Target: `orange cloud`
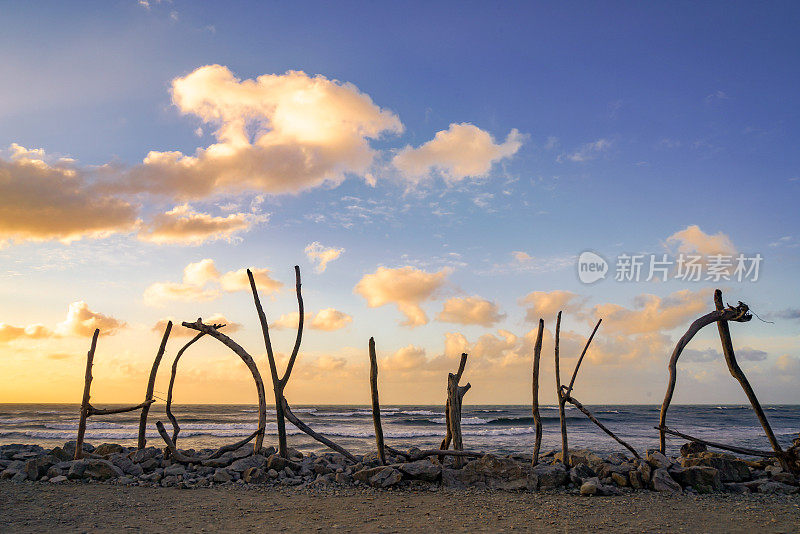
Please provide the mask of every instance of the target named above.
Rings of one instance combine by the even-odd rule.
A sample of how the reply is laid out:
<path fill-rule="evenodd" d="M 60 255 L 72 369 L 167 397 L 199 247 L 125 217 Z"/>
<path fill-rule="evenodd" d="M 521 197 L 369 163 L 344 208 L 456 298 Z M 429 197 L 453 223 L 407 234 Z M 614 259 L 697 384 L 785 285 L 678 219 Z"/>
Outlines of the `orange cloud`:
<path fill-rule="evenodd" d="M 560 310 L 569 313 L 579 311 L 583 305 L 583 301 L 578 295 L 568 291 L 560 290 L 555 290 L 550 292 L 540 291 L 535 291 L 528 294 L 520 300 L 520 304 L 528 304 L 526 316 L 527 321 L 537 322 L 541 318 L 555 317 Z"/>
<path fill-rule="evenodd" d="M 318 242 L 314 242 L 305 247 L 305 252 L 310 262 L 316 263 L 316 272 L 320 273 L 324 272 L 328 263 L 338 258 L 344 252 L 344 248 L 325 247 Z"/>
<path fill-rule="evenodd" d="M 364 275 L 354 288 L 354 292 L 365 298 L 369 307 L 378 307 L 388 304 L 395 304 L 400 312 L 404 314 L 407 319 L 400 324 L 407 326 L 414 327 L 427 324 L 428 318 L 421 306 L 422 303 L 432 298 L 435 294 L 444 284 L 448 273 L 447 269 L 430 273 L 408 266 L 392 269 L 380 266 L 375 273 Z"/>
<path fill-rule="evenodd" d="M 364 175 L 371 166 L 375 153 L 368 142 L 387 133 L 399 133 L 404 128 L 397 116 L 377 106 L 353 85 L 319 76 L 312 77 L 301 71 L 262 75 L 255 79 L 240 80 L 224 65 L 207 65 L 172 81 L 172 100 L 181 112 L 198 117 L 213 127 L 217 143 L 196 150 L 193 156 L 176 151 L 168 152 L 151 151 L 140 165 L 130 171 L 128 187 L 185 198 L 198 198 L 210 195 L 219 190 L 255 190 L 270 193 L 296 192 L 316 187 L 325 182 L 340 183 L 348 173 Z"/>
<path fill-rule="evenodd" d="M 352 322 L 352 316 L 332 308 L 327 308 L 315 313 L 310 313 L 306 312 L 305 316 L 306 326 L 312 329 L 326 331 L 334 331 L 344 328 Z M 299 312 L 292 312 L 290 313 L 281 315 L 280 318 L 273 322 L 270 327 L 277 330 L 288 329 L 293 329 L 297 327 L 299 316 Z"/>
<path fill-rule="evenodd" d="M 494 303 L 476 296 L 460 298 L 455 297 L 447 300 L 444 304 L 443 309 L 436 318 L 440 321 L 468 325 L 480 325 L 489 327 L 504 319 L 506 315 L 499 312 L 498 306 Z"/>
<path fill-rule="evenodd" d="M 388 371 L 404 371 L 421 370 L 427 362 L 425 349 L 413 345 L 409 345 L 398 350 L 388 357 L 381 360 L 380 367 Z"/>
<path fill-rule="evenodd" d="M 126 326 L 126 323 L 109 316 L 90 310 L 86 302 L 82 301 L 78 301 L 70 304 L 65 321 L 57 324 L 55 330 L 56 334 L 64 336 L 91 336 L 95 329 L 99 329 L 102 336 L 113 335 Z"/>
<path fill-rule="evenodd" d="M 52 336 L 52 332 L 44 326 L 40 324 L 29 325 L 24 327 L 11 325 L 4 323 L 0 323 L 0 343 L 6 343 L 12 341 L 24 339 L 42 339 Z"/>
<path fill-rule="evenodd" d="M 724 255 L 735 255 L 737 251 L 729 236 L 721 232 L 713 235 L 707 234 L 701 230 L 698 225 L 690 225 L 684 229 L 673 234 L 667 238 L 667 244 L 672 245 L 677 245 L 677 251 L 680 253 L 689 254 L 693 253 L 706 256 L 721 254 Z"/>
<path fill-rule="evenodd" d="M 38 241 L 57 240 L 67 243 L 84 238 L 100 238 L 119 232 L 131 232 L 137 227 L 137 207 L 123 200 L 96 191 L 81 172 L 67 159 L 61 159 L 51 164 L 45 161 L 45 152 L 40 149 L 30 150 L 12 143 L 10 160 L 0 159 L 0 243 L 5 240 L 22 241 Z"/>
<path fill-rule="evenodd" d="M 452 123 L 448 130 L 438 131 L 433 139 L 416 148 L 408 146 L 401 150 L 392 160 L 393 165 L 409 180 L 417 182 L 437 172 L 449 183 L 458 182 L 468 177 L 485 177 L 495 162 L 512 156 L 519 150 L 524 137 L 516 129 L 512 129 L 503 143 L 496 143 L 489 133 L 469 123 Z"/>
<path fill-rule="evenodd" d="M 268 220 L 268 216 L 245 213 L 238 213 L 230 214 L 224 217 L 217 217 L 204 213 L 197 212 L 187 204 L 183 204 L 155 217 L 139 231 L 138 238 L 142 240 L 162 244 L 174 244 L 199 245 L 208 241 L 224 240 L 231 241 L 237 233 L 249 230 L 253 226 Z"/>
<path fill-rule="evenodd" d="M 198 262 L 191 263 L 184 268 L 183 279 L 181 283 L 169 282 L 156 282 L 147 287 L 144 293 L 143 298 L 146 304 L 154 306 L 161 306 L 170 301 L 207 301 L 215 299 L 220 295 L 220 290 L 227 292 L 250 290 L 249 281 L 245 268 L 221 274 L 217 269 L 212 259 L 204 259 Z M 254 279 L 260 292 L 268 294 L 279 290 L 283 284 L 271 278 L 269 269 L 252 269 Z"/>

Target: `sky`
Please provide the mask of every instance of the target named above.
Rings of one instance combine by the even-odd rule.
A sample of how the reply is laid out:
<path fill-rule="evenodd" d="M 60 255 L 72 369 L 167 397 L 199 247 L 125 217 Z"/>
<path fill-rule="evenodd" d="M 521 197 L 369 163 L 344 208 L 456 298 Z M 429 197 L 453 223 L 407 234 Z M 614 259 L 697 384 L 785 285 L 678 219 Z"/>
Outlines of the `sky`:
<path fill-rule="evenodd" d="M 573 393 L 583 404 L 660 403 L 667 384 L 666 361 L 690 322 L 713 309 L 713 289 L 720 288 L 728 302 L 745 301 L 760 317 L 730 325 L 738 358 L 763 403 L 800 403 L 800 306 L 797 301 L 800 260 L 800 105 L 800 6 L 789 2 L 586 2 L 212 3 L 122 0 L 110 2 L 0 2 L 0 349 L 0 402 L 79 402 L 91 332 L 100 328 L 92 389 L 93 402 L 140 402 L 166 320 L 217 322 L 255 358 L 265 380 L 270 380 L 264 344 L 244 269 L 253 268 L 280 366 L 285 365 L 296 331 L 295 264 L 301 269 L 306 325 L 300 354 L 286 393 L 291 404 L 368 403 L 368 338 L 376 339 L 382 403 L 435 405 L 444 401 L 447 373 L 456 370 L 461 352 L 470 354 L 464 379 L 472 384 L 467 404 L 530 404 L 532 355 L 538 319 L 544 319 L 541 401 L 554 402 L 553 339 L 557 311 L 562 310 L 562 374 L 569 374 L 597 320 L 602 318 Z M 257 398 L 248 369 L 217 340 L 203 339 L 181 359 L 175 393 L 176 403 L 251 403 Z M 713 325 L 696 336 L 680 360 L 675 403 L 746 403 L 746 398 L 727 370 Z M 155 390 L 165 393 L 172 360 L 191 332 L 174 327 Z"/>

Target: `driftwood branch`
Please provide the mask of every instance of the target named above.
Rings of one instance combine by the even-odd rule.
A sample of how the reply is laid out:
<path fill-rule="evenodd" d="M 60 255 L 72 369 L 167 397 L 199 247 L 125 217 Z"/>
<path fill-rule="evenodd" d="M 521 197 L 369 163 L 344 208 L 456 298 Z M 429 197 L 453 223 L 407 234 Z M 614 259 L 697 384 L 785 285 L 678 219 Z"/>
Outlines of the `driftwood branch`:
<path fill-rule="evenodd" d="M 440 450 L 447 450 L 451 443 L 453 436 L 450 417 L 449 418 L 451 402 L 449 394 L 448 393 L 445 406 L 445 412 L 446 434 L 440 446 Z M 458 369 L 455 375 L 456 385 L 459 382 L 465 369 L 465 367 L 467 360 L 467 354 L 463 353 L 461 356 Z M 451 373 L 449 376 L 453 376 Z"/>
<path fill-rule="evenodd" d="M 532 411 L 535 428 L 535 443 L 532 461 L 532 465 L 538 464 L 538 459 L 541 447 L 542 435 L 542 424 L 539 411 L 539 373 L 544 324 L 544 320 L 540 319 L 534 349 L 532 379 Z"/>
<path fill-rule="evenodd" d="M 116 408 L 99 409 L 89 404 L 88 416 L 97 415 L 108 415 L 131 412 L 149 407 L 149 406 L 156 401 L 152 399 L 136 405 Z"/>
<path fill-rule="evenodd" d="M 90 390 L 92 379 L 92 371 L 93 361 L 100 329 L 96 329 L 93 334 L 91 345 L 87 355 L 87 360 L 85 374 L 84 390 L 82 399 L 78 432 L 76 440 L 75 459 L 80 459 L 83 454 L 83 445 L 86 428 L 86 421 L 90 414 L 89 412 L 91 407 L 89 403 L 90 399 Z"/>
<path fill-rule="evenodd" d="M 458 451 L 463 450 L 463 441 L 461 429 L 461 423 L 462 401 L 465 394 L 471 387 L 470 382 L 463 386 L 459 386 L 459 382 L 463 374 L 465 367 L 468 355 L 464 352 L 461 357 L 458 369 L 456 374 L 450 373 L 448 375 L 447 395 L 445 419 L 446 419 L 446 435 L 440 447 L 440 450 L 447 450 L 452 442 L 453 448 Z M 462 465 L 461 459 L 457 457 L 456 464 L 456 468 Z"/>
<path fill-rule="evenodd" d="M 559 355 L 560 333 L 562 311 L 558 311 L 555 334 L 554 357 L 555 375 L 559 413 L 562 447 L 562 460 L 565 466 L 570 467 L 570 462 L 565 412 L 566 397 L 563 393 L 560 378 L 560 360 Z"/>
<path fill-rule="evenodd" d="M 687 331 L 680 339 L 674 349 L 668 364 L 669 379 L 667 388 L 660 412 L 659 423 L 659 428 L 666 428 L 666 416 L 675 390 L 677 375 L 677 362 L 684 348 L 701 329 L 708 325 L 721 320 L 727 321 L 748 322 L 752 317 L 748 311 L 748 306 L 740 302 L 738 306 L 715 310 L 699 318 L 692 323 Z M 660 436 L 660 449 L 662 453 L 666 454 L 666 442 L 665 433 L 661 429 Z"/>
<path fill-rule="evenodd" d="M 244 350 L 241 346 L 217 329 L 217 325 L 205 325 L 199 318 L 195 323 L 183 322 L 183 326 L 213 337 L 228 347 L 243 361 L 250 371 L 254 380 L 256 387 L 259 405 L 259 421 L 258 423 L 259 433 L 255 440 L 254 451 L 257 452 L 261 450 L 266 426 L 266 400 L 263 382 L 257 366 L 251 355 Z"/>
<path fill-rule="evenodd" d="M 351 453 L 328 438 L 318 433 L 313 430 L 296 416 L 292 412 L 285 398 L 283 398 L 283 411 L 287 419 L 299 429 L 318 441 L 324 444 L 333 450 L 341 454 L 354 463 L 358 462 L 356 459 Z"/>
<path fill-rule="evenodd" d="M 728 324 L 727 320 L 719 320 L 717 324 L 724 356 L 730 373 L 738 381 L 745 393 L 775 453 L 785 470 L 792 470 L 790 463 L 786 461 L 784 453 L 757 398 L 755 393 L 736 359 Z M 721 291 L 716 289 L 714 295 L 715 306 L 718 312 L 724 310 Z"/>
<path fill-rule="evenodd" d="M 773 451 L 761 451 L 737 446 L 722 444 L 695 437 L 671 429 L 665 426 L 656 426 L 654 428 L 664 433 L 683 438 L 690 441 L 694 441 L 702 443 L 708 446 L 741 454 L 753 456 L 768 457 L 775 457 L 776 453 Z"/>
<path fill-rule="evenodd" d="M 149 378 L 144 401 L 146 403 L 153 400 L 155 382 L 159 366 L 166 348 L 166 345 L 172 329 L 172 321 L 168 321 L 162 340 L 152 366 Z M 146 445 L 146 427 L 150 404 L 146 404 L 142 409 L 139 426 L 137 448 L 142 450 Z"/>
<path fill-rule="evenodd" d="M 185 351 L 204 336 L 206 335 L 202 332 L 197 334 L 179 350 L 173 362 L 171 369 L 171 374 L 168 388 L 165 411 L 170 421 L 173 428 L 172 441 L 177 445 L 177 440 L 180 429 L 178 422 L 171 409 L 172 405 L 173 390 L 177 372 L 178 363 Z"/>
<path fill-rule="evenodd" d="M 218 458 L 227 452 L 236 450 L 245 445 L 258 435 L 264 433 L 264 427 L 260 428 L 244 439 L 232 444 L 221 447 L 213 453 L 204 457 L 188 456 L 179 451 L 168 434 L 162 422 L 158 421 L 156 427 L 158 432 L 164 441 L 170 453 L 171 458 L 181 463 L 185 463 L 202 464 L 207 461 Z"/>
<path fill-rule="evenodd" d="M 566 395 L 570 395 L 573 389 L 574 385 L 580 366 L 589 347 L 602 321 L 602 318 L 598 320 L 598 321 L 586 343 L 579 358 L 577 362 L 569 384 L 566 391 Z"/>
<path fill-rule="evenodd" d="M 586 415 L 591 421 L 607 434 L 631 452 L 635 458 L 640 459 L 640 456 L 637 451 L 626 442 L 617 436 L 610 430 L 606 427 L 587 409 L 578 401 L 569 395 L 566 395 L 566 400 L 575 406 L 580 411 Z"/>
<path fill-rule="evenodd" d="M 370 376 L 372 411 L 378 457 L 382 466 L 386 464 L 384 441 L 381 419 L 377 380 L 378 374 L 378 369 L 374 338 L 370 337 L 369 342 Z"/>

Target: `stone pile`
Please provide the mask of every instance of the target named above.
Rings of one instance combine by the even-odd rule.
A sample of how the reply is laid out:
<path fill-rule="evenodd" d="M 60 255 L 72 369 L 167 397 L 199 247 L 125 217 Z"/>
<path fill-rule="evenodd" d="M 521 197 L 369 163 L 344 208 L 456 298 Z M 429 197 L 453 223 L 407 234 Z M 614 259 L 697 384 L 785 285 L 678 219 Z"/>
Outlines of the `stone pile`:
<path fill-rule="evenodd" d="M 494 489 L 509 491 L 565 491 L 583 495 L 615 495 L 641 490 L 675 493 L 800 493 L 800 478 L 782 470 L 776 460 L 742 460 L 726 454 L 709 452 L 700 447 L 684 448 L 680 459 L 669 458 L 651 449 L 643 460 L 633 459 L 621 453 L 614 453 L 604 458 L 587 449 L 571 450 L 571 469 L 565 466 L 558 452 L 544 454 L 536 467 L 518 458 L 487 455 L 467 462 L 459 469 L 449 456 L 441 461 L 432 457 L 404 463 L 401 458 L 387 457 L 389 465 L 381 466 L 375 453 L 356 457 L 360 462 L 353 464 L 337 453 L 304 454 L 291 448 L 288 460 L 279 456 L 273 447 L 263 448 L 260 454 L 253 454 L 250 446 L 195 464 L 180 464 L 166 457 L 163 450 L 153 447 L 138 450 L 107 442 L 96 447 L 84 443 L 84 459 L 74 460 L 75 442 L 68 442 L 63 446 L 48 450 L 36 445 L 0 445 L 0 479 L 54 483 L 81 482 L 103 482 L 121 485 L 157 486 L 187 488 L 245 484 L 310 488 L 340 485 L 368 486 L 378 488 L 403 487 L 434 489 L 441 487 Z M 210 451 L 184 451 L 188 455 L 203 455 Z"/>

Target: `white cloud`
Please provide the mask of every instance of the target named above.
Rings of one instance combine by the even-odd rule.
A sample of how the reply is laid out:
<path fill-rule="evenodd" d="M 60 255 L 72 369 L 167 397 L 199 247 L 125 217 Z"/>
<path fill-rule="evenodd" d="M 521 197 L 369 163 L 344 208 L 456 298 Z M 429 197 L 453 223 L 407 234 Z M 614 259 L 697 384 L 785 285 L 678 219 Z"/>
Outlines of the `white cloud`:
<path fill-rule="evenodd" d="M 232 241 L 235 235 L 248 230 L 253 226 L 267 221 L 269 216 L 246 213 L 233 213 L 223 217 L 218 217 L 195 211 L 189 204 L 182 204 L 165 213 L 157 215 L 138 232 L 139 239 L 160 244 L 174 244 L 199 245 L 209 241 L 223 240 Z"/>
<path fill-rule="evenodd" d="M 729 236 L 721 232 L 713 235 L 707 234 L 701 230 L 698 225 L 690 225 L 684 229 L 676 232 L 667 238 L 667 245 L 677 246 L 678 253 L 691 254 L 693 253 L 707 256 L 719 254 L 728 255 L 735 255 L 737 251 Z"/>
<path fill-rule="evenodd" d="M 506 315 L 499 312 L 498 306 L 494 303 L 485 299 L 475 296 L 460 298 L 456 297 L 448 299 L 445 303 L 442 310 L 437 317 L 438 321 L 469 325 L 479 325 L 489 327 L 504 319 Z"/>
<path fill-rule="evenodd" d="M 365 298 L 369 307 L 379 307 L 391 303 L 396 305 L 399 311 L 405 315 L 406 319 L 402 324 L 406 326 L 414 327 L 427 324 L 428 318 L 420 304 L 432 298 L 444 284 L 448 273 L 447 268 L 437 272 L 430 273 L 408 266 L 392 269 L 380 266 L 374 273 L 364 275 L 354 288 L 354 292 Z"/>
<path fill-rule="evenodd" d="M 305 312 L 305 325 L 310 329 L 326 331 L 334 331 L 347 327 L 352 321 L 352 316 L 333 308 L 326 308 L 316 313 L 310 312 Z M 275 330 L 294 329 L 297 327 L 299 316 L 299 312 L 292 312 L 281 316 L 269 326 Z"/>
<path fill-rule="evenodd" d="M 575 162 L 585 162 L 594 159 L 601 153 L 606 151 L 612 146 L 613 142 L 608 139 L 602 138 L 583 145 L 576 150 L 570 153 L 563 153 L 558 156 L 557 161 L 560 162 L 568 161 Z"/>
<path fill-rule="evenodd" d="M 86 302 L 82 301 L 78 301 L 70 304 L 65 321 L 57 324 L 55 330 L 56 335 L 69 336 L 91 336 L 95 329 L 100 329 L 100 335 L 112 335 L 116 333 L 127 325 L 123 322 L 112 317 L 90 310 Z"/>
<path fill-rule="evenodd" d="M 344 250 L 343 248 L 325 247 L 320 243 L 315 241 L 307 246 L 306 245 L 305 252 L 311 264 L 316 263 L 315 269 L 317 273 L 321 273 L 325 271 L 328 263 L 340 257 Z"/>
<path fill-rule="evenodd" d="M 496 143 L 489 133 L 469 123 L 452 123 L 448 130 L 438 131 L 433 139 L 416 148 L 408 146 L 398 152 L 392 162 L 405 178 L 416 183 L 436 172 L 440 173 L 446 182 L 453 183 L 458 182 L 468 177 L 483 177 L 488 175 L 494 163 L 502 159 L 511 157 L 519 150 L 524 138 L 516 129 L 512 129 L 503 143 Z"/>

